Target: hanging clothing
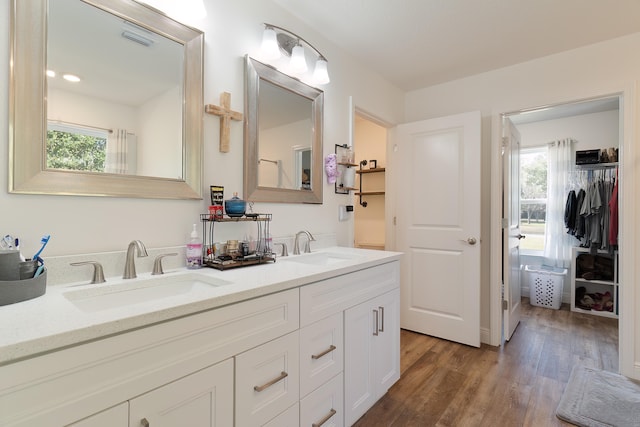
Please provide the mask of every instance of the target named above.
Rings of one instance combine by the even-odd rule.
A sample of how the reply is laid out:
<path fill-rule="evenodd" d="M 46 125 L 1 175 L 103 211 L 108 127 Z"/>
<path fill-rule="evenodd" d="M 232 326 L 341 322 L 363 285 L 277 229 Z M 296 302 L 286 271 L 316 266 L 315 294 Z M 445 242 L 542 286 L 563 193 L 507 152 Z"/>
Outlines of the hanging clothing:
<path fill-rule="evenodd" d="M 608 229 L 609 231 L 608 241 L 611 246 L 618 246 L 618 179 L 616 179 L 614 184 L 613 189 L 610 200 L 608 205 L 610 214 L 609 227 Z"/>
<path fill-rule="evenodd" d="M 564 218 L 565 226 L 568 230 L 567 232 L 572 235 L 575 234 L 576 218 L 576 209 L 577 197 L 575 191 L 571 190 L 567 196 L 567 200 L 565 206 Z"/>

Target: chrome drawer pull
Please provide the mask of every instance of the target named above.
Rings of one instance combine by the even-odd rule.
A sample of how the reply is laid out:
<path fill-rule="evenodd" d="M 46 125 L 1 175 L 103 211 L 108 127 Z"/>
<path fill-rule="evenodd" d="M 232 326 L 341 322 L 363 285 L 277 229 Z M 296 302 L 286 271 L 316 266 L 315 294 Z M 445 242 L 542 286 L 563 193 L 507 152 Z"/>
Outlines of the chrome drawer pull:
<path fill-rule="evenodd" d="M 254 390 L 258 392 L 264 391 L 264 390 L 282 380 L 288 376 L 288 372 L 282 371 L 280 375 L 276 378 L 260 386 L 254 386 Z"/>
<path fill-rule="evenodd" d="M 380 306 L 379 308 L 381 320 L 381 326 L 379 330 L 380 332 L 384 332 L 384 307 Z"/>
<path fill-rule="evenodd" d="M 143 418 L 140 422 L 141 426 L 144 427 L 150 427 L 150 425 L 149 421 L 145 418 Z"/>
<path fill-rule="evenodd" d="M 330 413 L 317 423 L 312 423 L 312 427 L 320 427 L 328 421 L 331 417 L 337 413 L 338 412 L 334 409 L 331 409 Z"/>
<path fill-rule="evenodd" d="M 316 355 L 311 355 L 311 358 L 315 360 L 316 359 L 318 359 L 327 354 L 335 350 L 336 350 L 337 347 L 333 345 L 329 345 L 331 346 L 326 350 Z"/>

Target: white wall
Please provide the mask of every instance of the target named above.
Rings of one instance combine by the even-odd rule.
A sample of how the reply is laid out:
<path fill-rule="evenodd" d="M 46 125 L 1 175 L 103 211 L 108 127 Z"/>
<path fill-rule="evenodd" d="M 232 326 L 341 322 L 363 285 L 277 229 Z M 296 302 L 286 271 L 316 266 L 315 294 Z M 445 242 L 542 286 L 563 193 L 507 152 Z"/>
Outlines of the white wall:
<path fill-rule="evenodd" d="M 77 94 L 72 92 L 57 90 L 50 90 L 48 96 L 48 118 L 51 120 L 81 124 L 108 129 L 112 129 L 115 127 L 136 131 L 136 109 L 126 105 L 106 101 Z"/>
<path fill-rule="evenodd" d="M 521 137 L 521 147 L 544 145 L 549 142 L 570 137 L 576 141 L 575 150 L 587 150 L 599 148 L 619 147 L 619 110 L 612 110 L 597 113 L 585 114 L 557 119 L 516 125 Z"/>
<path fill-rule="evenodd" d="M 141 239 L 150 249 L 185 244 L 193 224 L 209 205 L 209 184 L 225 185 L 225 196 L 230 197 L 233 191 L 242 192 L 243 127 L 241 122 L 231 122 L 231 152 L 219 153 L 219 117 L 208 115 L 204 118 L 204 184 L 202 201 L 161 200 L 8 194 L 8 112 L 10 0 L 0 0 L 0 125 L 6 131 L 0 141 L 0 189 L 0 205 L 2 212 L 0 219 L 0 233 L 10 233 L 20 237 L 23 249 L 28 253 L 35 252 L 42 234 L 51 233 L 52 237 L 44 255 L 49 256 L 109 251 L 124 251 L 131 239 Z M 204 0 L 208 15 L 203 22 L 189 22 L 205 32 L 204 97 L 206 103 L 218 104 L 222 91 L 231 92 L 231 108 L 236 111 L 244 111 L 244 54 L 254 54 L 260 46 L 264 21 L 288 28 L 313 43 L 328 59 L 332 82 L 325 87 L 324 154 L 332 153 L 335 141 L 346 142 L 349 137 L 349 96 L 356 96 L 363 107 L 392 123 L 402 122 L 403 112 L 403 93 L 329 43 L 318 33 L 313 31 L 269 0 L 244 0 L 238 1 Z M 352 221 L 338 224 L 336 203 L 345 201 L 323 180 L 324 205 L 284 204 L 258 204 L 253 210 L 274 213 L 270 231 L 274 237 L 289 236 L 302 229 L 309 229 L 313 234 L 336 233 L 340 244 L 351 244 L 345 237 L 353 227 Z"/>
<path fill-rule="evenodd" d="M 182 133 L 182 112 L 181 91 L 179 87 L 174 87 L 148 101 L 136 109 L 139 124 L 137 133 L 138 163 L 137 174 L 144 176 L 154 176 L 170 178 L 184 178 L 181 161 L 183 148 L 181 143 Z"/>
<path fill-rule="evenodd" d="M 500 113 L 591 98 L 625 91 L 627 96 L 624 113 L 628 132 L 624 135 L 626 164 L 635 165 L 638 137 L 632 133 L 637 117 L 637 101 L 634 88 L 640 75 L 640 56 L 629 54 L 640 50 L 640 33 L 633 35 L 520 64 L 408 93 L 405 101 L 406 121 L 413 121 L 475 110 L 481 111 L 482 117 L 482 267 L 481 326 L 495 336 L 499 321 L 490 309 L 492 290 L 498 289 L 498 283 L 491 283 L 491 277 L 499 279 L 499 275 L 490 276 L 490 268 L 496 261 L 491 252 L 492 245 L 498 249 L 494 255 L 499 258 L 499 243 L 492 241 L 492 221 L 498 221 L 492 215 L 496 210 L 496 190 L 492 191 L 492 186 L 500 186 L 495 166 L 500 140 L 498 118 Z M 638 240 L 633 222 L 627 220 L 625 231 L 629 237 L 625 247 L 630 287 L 626 290 L 628 299 L 623 303 L 627 309 L 621 322 L 623 363 L 620 368 L 629 375 L 632 370 L 634 361 L 640 361 L 640 332 L 633 329 L 638 322 L 634 320 L 639 307 L 634 259 Z M 632 219 L 640 206 L 640 198 L 635 192 L 635 169 L 631 167 L 625 169 L 622 179 L 626 204 L 623 209 L 627 218 Z M 633 375 L 640 376 L 640 370 Z M 494 302 L 498 303 L 499 295 Z"/>

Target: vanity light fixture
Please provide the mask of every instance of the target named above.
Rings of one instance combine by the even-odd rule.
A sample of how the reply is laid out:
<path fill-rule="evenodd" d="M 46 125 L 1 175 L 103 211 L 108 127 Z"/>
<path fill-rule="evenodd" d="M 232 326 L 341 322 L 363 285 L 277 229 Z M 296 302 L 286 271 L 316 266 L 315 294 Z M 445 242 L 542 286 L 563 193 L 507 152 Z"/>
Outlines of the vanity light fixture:
<path fill-rule="evenodd" d="M 314 53 L 317 57 L 313 74 L 313 79 L 316 84 L 326 84 L 330 82 L 327 66 L 328 61 L 314 46 L 301 37 L 290 31 L 272 24 L 264 23 L 265 29 L 263 33 L 262 46 L 262 53 L 265 59 L 273 60 L 278 58 L 282 55 L 290 57 L 289 65 L 292 72 L 298 74 L 304 73 L 308 70 L 305 54 L 305 46 Z"/>

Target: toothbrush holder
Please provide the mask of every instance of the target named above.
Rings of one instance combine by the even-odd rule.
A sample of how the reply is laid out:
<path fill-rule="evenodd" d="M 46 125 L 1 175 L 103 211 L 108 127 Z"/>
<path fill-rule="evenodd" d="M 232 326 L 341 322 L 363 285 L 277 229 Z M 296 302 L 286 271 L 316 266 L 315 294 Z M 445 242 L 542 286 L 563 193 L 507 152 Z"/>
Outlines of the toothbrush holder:
<path fill-rule="evenodd" d="M 14 280 L 0 281 L 0 306 L 7 305 L 35 298 L 45 294 L 46 290 L 46 282 L 47 272 L 46 267 L 39 276 L 21 280 Z"/>

